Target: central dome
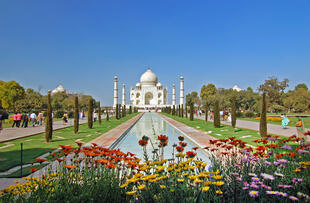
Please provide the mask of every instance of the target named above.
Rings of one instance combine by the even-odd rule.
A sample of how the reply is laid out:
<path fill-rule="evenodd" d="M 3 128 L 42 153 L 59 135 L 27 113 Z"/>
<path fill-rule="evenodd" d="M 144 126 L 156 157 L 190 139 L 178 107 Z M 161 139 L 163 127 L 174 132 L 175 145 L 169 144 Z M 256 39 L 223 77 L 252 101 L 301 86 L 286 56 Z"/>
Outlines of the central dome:
<path fill-rule="evenodd" d="M 141 84 L 144 85 L 156 85 L 158 81 L 158 79 L 156 75 L 155 75 L 149 68 L 146 72 L 141 75 L 140 80 Z"/>

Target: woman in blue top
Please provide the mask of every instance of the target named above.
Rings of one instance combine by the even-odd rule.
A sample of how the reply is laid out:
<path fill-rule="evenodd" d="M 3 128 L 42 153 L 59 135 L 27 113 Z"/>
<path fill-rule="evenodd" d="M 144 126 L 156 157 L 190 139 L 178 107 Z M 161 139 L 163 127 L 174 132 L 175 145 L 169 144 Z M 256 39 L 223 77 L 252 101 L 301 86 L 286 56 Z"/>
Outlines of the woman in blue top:
<path fill-rule="evenodd" d="M 283 129 L 286 129 L 287 124 L 288 126 L 289 120 L 288 118 L 285 113 L 282 117 L 282 125 Z"/>

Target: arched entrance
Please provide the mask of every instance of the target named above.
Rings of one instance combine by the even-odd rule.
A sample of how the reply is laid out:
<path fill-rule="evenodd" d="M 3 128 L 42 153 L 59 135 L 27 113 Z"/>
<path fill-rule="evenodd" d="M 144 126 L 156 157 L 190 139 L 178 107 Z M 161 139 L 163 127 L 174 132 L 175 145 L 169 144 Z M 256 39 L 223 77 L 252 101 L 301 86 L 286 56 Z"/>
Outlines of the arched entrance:
<path fill-rule="evenodd" d="M 153 94 L 151 92 L 147 92 L 145 95 L 145 105 L 150 105 L 151 103 L 152 98 L 153 100 Z"/>

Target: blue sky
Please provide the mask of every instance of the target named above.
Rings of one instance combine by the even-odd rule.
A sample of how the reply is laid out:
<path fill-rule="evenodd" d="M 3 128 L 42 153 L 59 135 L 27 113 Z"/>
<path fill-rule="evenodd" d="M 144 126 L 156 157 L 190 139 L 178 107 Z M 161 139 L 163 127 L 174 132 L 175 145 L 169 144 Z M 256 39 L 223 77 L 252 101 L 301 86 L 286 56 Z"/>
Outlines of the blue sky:
<path fill-rule="evenodd" d="M 179 89 L 179 78 L 182 74 L 185 79 L 185 92 L 200 91 L 202 84 L 213 83 L 218 87 L 229 88 L 237 84 L 244 89 L 250 86 L 255 89 L 270 76 L 275 76 L 281 79 L 288 78 L 292 89 L 297 83 L 306 83 L 309 87 L 310 65 L 310 0 L 212 0 L 190 1 L 174 0 L 115 0 L 111 1 L 95 0 L 88 1 L 76 0 L 29 0 L 25 1 L 4 0 L 0 2 L 0 80 L 15 80 L 24 86 L 37 89 L 39 85 L 43 86 L 42 93 L 55 88 L 60 83 L 71 92 L 80 92 L 93 95 L 96 100 L 100 100 L 105 105 L 111 105 L 113 101 L 113 76 L 118 74 L 120 85 L 125 82 L 128 94 L 130 85 L 134 86 L 149 64 L 161 83 L 169 88 L 169 98 L 174 82 Z"/>

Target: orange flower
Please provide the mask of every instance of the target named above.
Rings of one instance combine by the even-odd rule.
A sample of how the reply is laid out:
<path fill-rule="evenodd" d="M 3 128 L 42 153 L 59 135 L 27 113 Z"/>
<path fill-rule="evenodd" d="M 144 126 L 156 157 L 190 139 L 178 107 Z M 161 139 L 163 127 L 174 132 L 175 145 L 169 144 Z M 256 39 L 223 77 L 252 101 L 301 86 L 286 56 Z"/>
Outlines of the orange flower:
<path fill-rule="evenodd" d="M 176 149 L 178 152 L 183 152 L 184 150 L 185 149 L 181 146 L 177 146 Z"/>
<path fill-rule="evenodd" d="M 185 142 L 179 142 L 179 145 L 184 148 L 185 147 L 187 146 L 187 143 Z"/>
<path fill-rule="evenodd" d="M 65 165 L 63 166 L 69 169 L 75 169 L 77 167 L 74 165 Z"/>
<path fill-rule="evenodd" d="M 139 140 L 139 145 L 141 146 L 145 146 L 149 143 L 147 142 L 149 141 L 143 139 Z"/>
<path fill-rule="evenodd" d="M 65 161 L 65 159 L 56 158 L 55 160 L 57 160 L 59 162 Z"/>
<path fill-rule="evenodd" d="M 66 150 L 70 150 L 74 147 L 67 145 L 59 145 L 62 149 Z"/>
<path fill-rule="evenodd" d="M 34 172 L 38 170 L 38 168 L 31 168 L 31 172 Z"/>
<path fill-rule="evenodd" d="M 161 143 L 165 143 L 168 139 L 169 138 L 165 135 L 160 135 L 159 137 L 158 135 L 158 139 Z"/>
<path fill-rule="evenodd" d="M 75 142 L 80 148 L 84 143 L 78 141 L 76 142 Z"/>
<path fill-rule="evenodd" d="M 35 160 L 38 162 L 42 163 L 43 162 L 48 161 L 48 159 L 44 158 L 36 158 Z"/>
<path fill-rule="evenodd" d="M 283 158 L 283 154 L 278 154 L 274 157 L 277 159 L 281 158 L 282 159 Z"/>

